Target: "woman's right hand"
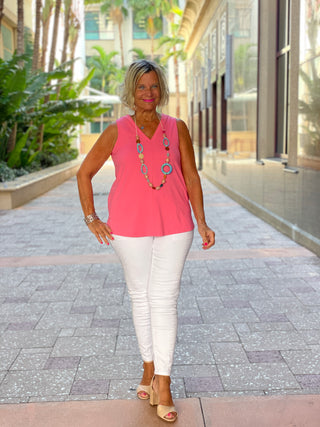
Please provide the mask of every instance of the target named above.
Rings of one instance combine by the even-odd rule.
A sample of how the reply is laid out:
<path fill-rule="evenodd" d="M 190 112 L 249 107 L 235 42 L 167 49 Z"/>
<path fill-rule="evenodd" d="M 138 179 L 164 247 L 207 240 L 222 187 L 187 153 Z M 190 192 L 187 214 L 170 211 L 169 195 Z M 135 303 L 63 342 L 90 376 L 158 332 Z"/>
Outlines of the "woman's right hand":
<path fill-rule="evenodd" d="M 96 236 L 97 239 L 100 244 L 103 244 L 103 242 L 108 245 L 109 245 L 109 241 L 107 240 L 114 240 L 114 237 L 112 236 L 112 232 L 108 224 L 103 222 L 99 219 L 97 219 L 92 222 L 88 224 L 88 227 L 92 233 Z"/>

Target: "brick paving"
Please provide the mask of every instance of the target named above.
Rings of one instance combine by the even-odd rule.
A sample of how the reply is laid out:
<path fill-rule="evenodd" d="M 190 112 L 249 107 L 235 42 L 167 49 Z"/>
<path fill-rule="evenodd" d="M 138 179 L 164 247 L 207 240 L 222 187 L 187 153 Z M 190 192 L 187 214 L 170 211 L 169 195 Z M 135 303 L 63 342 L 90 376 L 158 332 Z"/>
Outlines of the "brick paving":
<path fill-rule="evenodd" d="M 74 178 L 16 210 L 0 212 L 0 404 L 55 401 L 135 399 L 135 389 L 140 380 L 142 368 L 131 318 L 131 309 L 122 271 L 111 247 L 101 245 L 89 234 L 83 221 Z M 216 247 L 208 252 L 201 250 L 201 238 L 196 234 L 183 276 L 179 301 L 179 328 L 172 377 L 172 390 L 174 399 L 220 397 L 307 394 L 320 394 L 320 260 L 316 255 L 297 244 L 246 210 L 220 191 L 203 177 L 207 222 L 216 230 Z M 113 167 L 108 163 L 94 179 L 96 209 L 101 218 L 106 218 L 107 196 L 113 177 Z"/>

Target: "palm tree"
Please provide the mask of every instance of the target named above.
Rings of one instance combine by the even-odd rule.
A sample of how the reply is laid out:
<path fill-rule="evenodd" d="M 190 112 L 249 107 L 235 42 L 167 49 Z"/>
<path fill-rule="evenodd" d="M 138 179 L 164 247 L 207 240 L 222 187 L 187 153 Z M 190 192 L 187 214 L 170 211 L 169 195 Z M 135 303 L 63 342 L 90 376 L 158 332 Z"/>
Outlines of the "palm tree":
<path fill-rule="evenodd" d="M 24 4 L 23 0 L 17 0 L 17 54 L 19 55 L 24 53 Z"/>
<path fill-rule="evenodd" d="M 61 61 L 62 64 L 66 61 L 67 57 L 67 51 L 69 35 L 70 27 L 70 20 L 71 8 L 72 0 L 64 0 L 64 33 L 63 48 L 62 52 Z"/>
<path fill-rule="evenodd" d="M 24 9 L 23 0 L 17 0 L 17 54 L 21 56 L 24 52 Z M 17 130 L 17 121 L 14 125 L 8 140 L 7 147 L 7 151 L 10 152 L 14 149 L 16 144 Z M 22 65 L 21 62 L 20 65 Z"/>
<path fill-rule="evenodd" d="M 76 47 L 78 39 L 80 28 L 81 30 L 81 25 L 79 20 L 73 12 L 71 10 L 70 18 L 69 39 L 70 50 L 71 68 L 71 74 L 73 75 L 74 66 L 75 52 Z"/>
<path fill-rule="evenodd" d="M 91 81 L 91 86 L 102 91 L 106 93 L 115 93 L 116 88 L 116 84 L 119 79 L 119 70 L 115 64 L 112 60 L 119 53 L 116 51 L 112 51 L 107 54 L 102 47 L 98 46 L 92 47 L 100 54 L 90 57 L 88 61 L 88 66 L 95 68 L 95 72 L 93 77 Z"/>
<path fill-rule="evenodd" d="M 32 71 L 36 71 L 39 67 L 39 58 L 40 38 L 41 17 L 42 0 L 36 0 L 36 11 L 35 30 L 34 43 L 33 50 Z"/>
<path fill-rule="evenodd" d="M 53 27 L 52 40 L 50 56 L 49 61 L 48 72 L 52 71 L 54 67 L 55 54 L 56 50 L 56 44 L 58 36 L 58 30 L 59 20 L 61 5 L 61 0 L 56 0 L 55 7 L 54 23 Z M 43 122 L 39 127 L 38 138 L 38 143 L 39 151 L 42 151 L 43 147 L 44 127 L 45 127 Z M 46 95 L 44 99 L 44 103 L 48 103 L 50 96 Z"/>
<path fill-rule="evenodd" d="M 55 55 L 56 51 L 56 44 L 58 36 L 58 32 L 59 20 L 61 5 L 62 0 L 56 0 L 55 7 L 54 24 L 53 28 L 52 41 L 50 56 L 49 63 L 48 71 L 52 71 L 54 66 Z"/>
<path fill-rule="evenodd" d="M 171 21 L 170 28 L 170 35 L 162 36 L 159 41 L 159 47 L 166 46 L 166 50 L 160 61 L 166 64 L 169 58 L 173 58 L 174 70 L 175 81 L 176 95 L 176 117 L 179 118 L 180 116 L 180 95 L 179 72 L 179 60 L 185 61 L 186 57 L 186 54 L 184 50 L 184 40 L 179 35 L 180 22 L 174 22 L 174 15 L 179 16 L 181 21 L 183 11 L 177 7 L 175 7 L 170 11 L 172 12 L 170 17 Z"/>
<path fill-rule="evenodd" d="M 162 28 L 162 17 L 170 8 L 168 10 L 168 6 L 171 3 L 166 0 L 129 0 L 129 3 L 135 11 L 135 18 L 136 22 L 146 21 L 145 29 L 151 40 L 151 59 L 154 60 L 154 39 L 156 35 Z"/>
<path fill-rule="evenodd" d="M 132 48 L 130 51 L 134 53 L 135 53 L 136 58 L 140 60 L 141 59 L 146 59 L 147 57 L 147 56 L 143 50 L 139 48 Z"/>
<path fill-rule="evenodd" d="M 122 28 L 122 24 L 124 20 L 128 15 L 128 10 L 125 6 L 126 2 L 125 0 L 103 0 L 103 3 L 101 7 L 101 12 L 106 15 L 109 15 L 114 24 L 118 26 L 119 37 L 120 45 L 121 63 L 121 67 L 124 67 L 124 54 L 123 41 Z"/>
<path fill-rule="evenodd" d="M 0 0 L 0 45 L 2 45 L 2 36 L 1 25 L 2 19 L 4 15 L 4 11 L 3 13 L 4 7 L 4 0 Z"/>
<path fill-rule="evenodd" d="M 42 14 L 42 47 L 41 64 L 41 68 L 43 71 L 45 67 L 46 55 L 48 47 L 48 37 L 50 20 L 52 12 L 54 1 L 52 0 L 45 0 L 45 1 Z"/>

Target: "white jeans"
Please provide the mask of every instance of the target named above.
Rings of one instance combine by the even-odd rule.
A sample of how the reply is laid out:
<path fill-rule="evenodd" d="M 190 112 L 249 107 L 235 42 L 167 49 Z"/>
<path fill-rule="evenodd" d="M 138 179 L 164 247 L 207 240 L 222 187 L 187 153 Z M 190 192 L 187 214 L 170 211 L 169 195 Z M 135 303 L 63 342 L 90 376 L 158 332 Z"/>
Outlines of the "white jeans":
<path fill-rule="evenodd" d="M 128 289 L 132 304 L 133 320 L 140 350 L 143 361 L 154 361 L 155 367 L 155 374 L 162 375 L 170 375 L 177 332 L 177 301 L 179 293 L 180 281 L 185 261 L 193 240 L 193 231 L 158 237 L 127 237 L 114 235 L 114 239 L 111 243 L 122 264 Z"/>

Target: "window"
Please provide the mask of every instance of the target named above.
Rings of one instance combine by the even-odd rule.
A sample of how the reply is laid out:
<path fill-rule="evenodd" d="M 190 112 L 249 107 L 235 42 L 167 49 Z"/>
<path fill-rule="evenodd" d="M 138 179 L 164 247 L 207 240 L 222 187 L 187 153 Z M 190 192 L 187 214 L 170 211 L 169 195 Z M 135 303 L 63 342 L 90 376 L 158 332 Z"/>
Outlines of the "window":
<path fill-rule="evenodd" d="M 320 106 L 319 101 L 320 87 L 320 4 L 316 0 L 300 2 L 300 62 L 299 85 L 299 113 L 298 150 L 298 164 L 302 166 L 320 170 Z"/>
<path fill-rule="evenodd" d="M 14 48 L 13 47 L 13 30 L 8 27 L 7 28 L 3 22 L 1 25 L 2 38 L 3 44 L 3 58 L 4 60 L 8 60 L 12 58 Z"/>
<path fill-rule="evenodd" d="M 137 22 L 136 23 L 136 18 L 134 14 L 133 19 L 133 39 L 150 39 L 150 37 L 147 32 L 146 30 L 147 26 L 147 18 L 143 17 Z M 156 39 L 162 36 L 163 34 L 163 28 L 161 28 L 161 30 L 156 33 L 154 37 Z M 157 18 L 155 19 L 159 19 L 161 18 Z"/>
<path fill-rule="evenodd" d="M 234 35 L 235 37 L 248 38 L 250 37 L 251 23 L 251 8 L 246 8 L 243 7 L 239 8 L 235 8 L 235 28 Z"/>
<path fill-rule="evenodd" d="M 85 39 L 88 40 L 99 40 L 99 13 L 97 12 L 86 12 L 85 15 Z"/>
<path fill-rule="evenodd" d="M 205 109 L 206 108 L 206 104 L 205 87 L 206 89 L 205 80 L 205 68 L 203 67 L 201 67 L 200 83 L 201 97 L 201 109 Z"/>
<path fill-rule="evenodd" d="M 103 40 L 110 40 L 114 39 L 114 27 L 112 19 L 111 20 L 110 16 L 104 16 L 103 27 L 101 31 L 100 29 L 100 39 Z"/>
<path fill-rule="evenodd" d="M 220 21 L 220 62 L 224 60 L 225 60 L 226 48 L 226 13 L 224 13 L 221 18 Z"/>
<path fill-rule="evenodd" d="M 195 86 L 194 103 L 196 105 L 198 105 L 199 91 L 199 75 L 198 73 L 195 77 Z"/>
<path fill-rule="evenodd" d="M 278 156 L 287 155 L 288 151 L 288 114 L 289 96 L 288 92 L 289 82 L 289 71 L 290 49 L 290 43 L 289 39 L 290 29 L 289 27 L 290 23 L 290 0 L 278 0 L 278 30 L 277 53 L 277 97 L 276 104 L 277 116 L 276 139 L 276 152 Z"/>
<path fill-rule="evenodd" d="M 133 39 L 148 39 L 148 35 L 145 29 L 146 27 L 146 19 L 144 18 L 140 19 L 139 22 L 136 22 L 135 17 L 134 15 L 133 20 Z"/>
<path fill-rule="evenodd" d="M 105 121 L 101 123 L 100 121 L 98 122 L 91 122 L 90 127 L 91 134 L 92 133 L 101 133 L 108 127 L 109 123 L 110 122 L 105 122 Z"/>
<path fill-rule="evenodd" d="M 216 68 L 216 51 L 217 35 L 217 31 L 218 30 L 214 29 L 211 37 L 212 39 L 211 43 L 212 55 L 211 69 L 213 72 Z"/>

